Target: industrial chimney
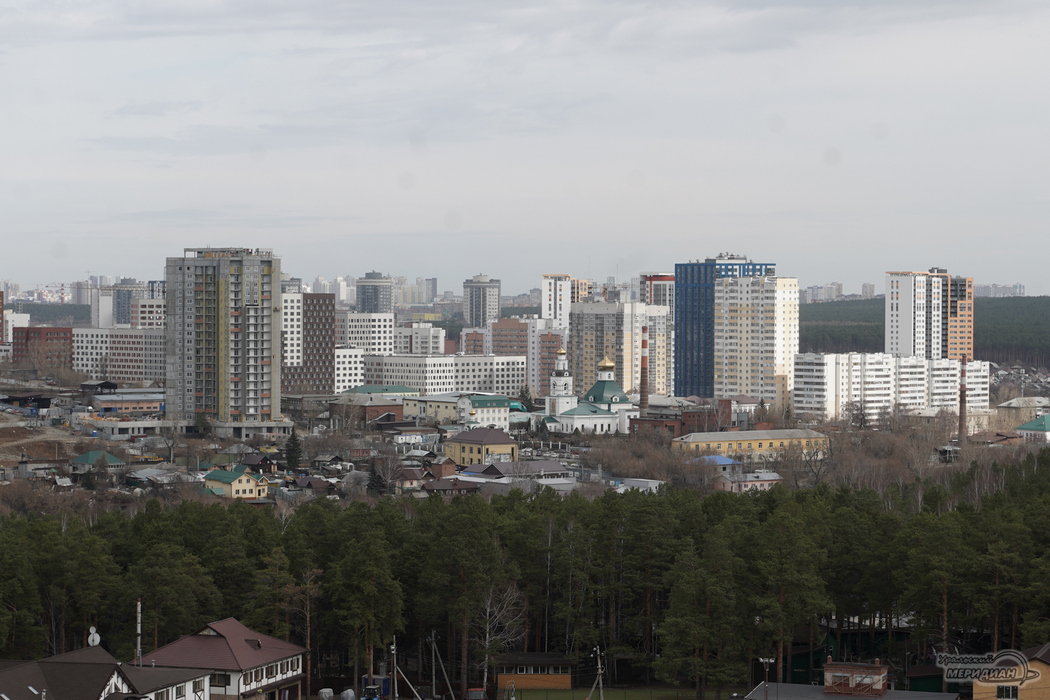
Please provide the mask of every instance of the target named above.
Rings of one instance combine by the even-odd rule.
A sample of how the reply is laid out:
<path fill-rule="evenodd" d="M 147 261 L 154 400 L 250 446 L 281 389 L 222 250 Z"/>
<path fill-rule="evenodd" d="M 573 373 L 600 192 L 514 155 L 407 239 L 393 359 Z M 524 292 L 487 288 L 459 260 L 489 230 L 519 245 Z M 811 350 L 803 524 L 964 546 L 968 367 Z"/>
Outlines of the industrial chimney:
<path fill-rule="evenodd" d="M 959 422 L 958 443 L 961 448 L 965 444 L 968 433 L 966 393 L 967 395 L 966 376 L 966 369 L 967 357 L 964 353 L 961 358 L 961 362 L 959 398 Z"/>
<path fill-rule="evenodd" d="M 649 378 L 648 355 L 648 327 L 643 325 L 641 339 L 640 377 L 639 388 L 639 417 L 643 419 L 647 417 L 649 402 Z"/>

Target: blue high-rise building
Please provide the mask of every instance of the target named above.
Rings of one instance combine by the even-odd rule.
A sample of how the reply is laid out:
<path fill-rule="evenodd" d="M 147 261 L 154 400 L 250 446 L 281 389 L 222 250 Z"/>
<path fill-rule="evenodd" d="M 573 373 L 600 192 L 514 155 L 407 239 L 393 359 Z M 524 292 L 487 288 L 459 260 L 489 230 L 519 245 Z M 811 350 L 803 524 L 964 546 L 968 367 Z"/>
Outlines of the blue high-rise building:
<path fill-rule="evenodd" d="M 714 393 L 714 287 L 716 278 L 770 276 L 776 275 L 775 264 L 750 262 L 746 257 L 725 254 L 713 259 L 675 264 L 675 372 L 674 389 L 676 397 L 694 396 L 711 399 Z"/>

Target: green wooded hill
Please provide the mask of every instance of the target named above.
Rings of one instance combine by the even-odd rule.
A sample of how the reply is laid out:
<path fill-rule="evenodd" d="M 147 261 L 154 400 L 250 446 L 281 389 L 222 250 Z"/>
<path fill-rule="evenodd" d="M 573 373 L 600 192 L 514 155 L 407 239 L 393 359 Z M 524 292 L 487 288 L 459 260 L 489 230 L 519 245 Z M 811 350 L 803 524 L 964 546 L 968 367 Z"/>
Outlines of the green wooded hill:
<path fill-rule="evenodd" d="M 975 298 L 974 350 L 977 359 L 1002 363 L 1017 361 L 1036 366 L 1050 366 L 1050 297 L 1016 297 L 1012 298 Z M 882 352 L 884 348 L 884 299 L 868 299 L 800 305 L 800 352 Z"/>

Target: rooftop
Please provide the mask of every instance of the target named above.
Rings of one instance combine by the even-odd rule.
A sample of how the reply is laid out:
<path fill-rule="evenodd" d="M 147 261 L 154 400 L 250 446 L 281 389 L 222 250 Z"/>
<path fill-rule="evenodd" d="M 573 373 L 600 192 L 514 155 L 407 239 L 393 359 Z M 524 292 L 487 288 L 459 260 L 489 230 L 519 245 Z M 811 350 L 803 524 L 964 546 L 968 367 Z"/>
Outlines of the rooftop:
<path fill-rule="evenodd" d="M 828 436 L 812 430 L 804 429 L 787 429 L 783 430 L 766 430 L 693 433 L 674 439 L 675 442 L 739 442 L 753 440 L 779 440 L 824 439 Z"/>
<path fill-rule="evenodd" d="M 194 633 L 183 637 L 150 653 L 143 655 L 143 664 L 155 664 L 159 666 L 201 668 L 229 671 L 243 671 L 303 654 L 306 650 L 302 647 L 252 630 L 232 617 L 210 624 Z"/>

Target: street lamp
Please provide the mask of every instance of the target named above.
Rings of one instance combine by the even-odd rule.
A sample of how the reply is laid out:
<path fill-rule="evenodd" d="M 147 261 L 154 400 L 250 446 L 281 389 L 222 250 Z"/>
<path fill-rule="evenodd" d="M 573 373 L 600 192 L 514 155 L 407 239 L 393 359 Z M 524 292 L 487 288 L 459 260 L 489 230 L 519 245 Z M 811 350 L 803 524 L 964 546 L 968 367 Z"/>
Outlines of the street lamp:
<path fill-rule="evenodd" d="M 765 679 L 764 687 L 765 691 L 765 700 L 768 700 L 768 673 L 769 665 L 775 662 L 774 658 L 767 657 L 759 658 L 759 660 L 764 665 Z"/>

